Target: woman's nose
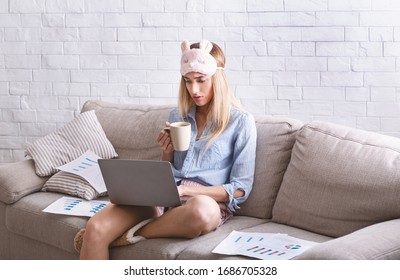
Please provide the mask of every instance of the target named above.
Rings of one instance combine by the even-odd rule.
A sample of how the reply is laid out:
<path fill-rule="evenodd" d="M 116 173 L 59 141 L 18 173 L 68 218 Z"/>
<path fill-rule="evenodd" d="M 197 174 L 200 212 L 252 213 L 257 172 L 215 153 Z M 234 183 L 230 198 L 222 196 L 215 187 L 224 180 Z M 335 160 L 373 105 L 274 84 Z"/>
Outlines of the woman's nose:
<path fill-rule="evenodd" d="M 190 91 L 193 95 L 193 93 L 197 93 L 199 91 L 199 87 L 197 83 L 192 83 L 190 89 Z"/>

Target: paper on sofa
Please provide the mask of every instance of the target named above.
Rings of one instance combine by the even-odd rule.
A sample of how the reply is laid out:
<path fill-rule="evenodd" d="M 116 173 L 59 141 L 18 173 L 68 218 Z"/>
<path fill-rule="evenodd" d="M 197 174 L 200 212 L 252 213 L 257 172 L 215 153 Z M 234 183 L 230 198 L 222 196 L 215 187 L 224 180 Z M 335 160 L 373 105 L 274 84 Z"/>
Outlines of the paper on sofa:
<path fill-rule="evenodd" d="M 243 255 L 255 258 L 269 260 L 286 260 L 291 259 L 318 244 L 318 243 L 300 239 L 284 234 L 262 233 L 246 232 L 232 231 L 212 252 L 214 253 L 230 255 Z"/>
<path fill-rule="evenodd" d="M 102 193 L 107 191 L 103 177 L 97 161 L 102 158 L 88 149 L 86 152 L 76 159 L 64 165 L 57 167 L 57 169 L 67 172 L 75 174 L 85 179 L 98 193 Z"/>
<path fill-rule="evenodd" d="M 93 200 L 87 201 L 83 199 L 74 197 L 63 196 L 51 204 L 43 210 L 43 212 L 55 214 L 67 215 L 76 216 L 83 216 L 92 217 L 105 207 L 109 202 L 105 200 Z"/>

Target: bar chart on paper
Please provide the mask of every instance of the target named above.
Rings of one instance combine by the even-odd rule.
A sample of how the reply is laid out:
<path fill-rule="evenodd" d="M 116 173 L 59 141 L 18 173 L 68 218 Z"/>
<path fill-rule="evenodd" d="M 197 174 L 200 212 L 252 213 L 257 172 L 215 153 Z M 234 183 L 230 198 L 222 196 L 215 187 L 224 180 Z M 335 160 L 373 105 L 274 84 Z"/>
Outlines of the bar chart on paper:
<path fill-rule="evenodd" d="M 101 200 L 93 200 L 87 201 L 79 198 L 71 197 L 64 196 L 54 202 L 44 209 L 43 212 L 76 216 L 86 216 L 91 217 L 96 214 L 104 208 L 109 202 Z"/>
<path fill-rule="evenodd" d="M 77 206 L 78 205 L 82 202 L 82 199 L 68 198 L 64 201 L 63 205 L 63 209 L 66 211 L 73 211 Z"/>
<path fill-rule="evenodd" d="M 215 253 L 233 255 L 243 255 L 255 258 L 262 259 L 279 260 L 290 259 L 300 254 L 317 244 L 317 243 L 304 240 L 292 237 L 286 234 L 256 233 L 232 231 L 212 252 Z"/>
<path fill-rule="evenodd" d="M 97 160 L 94 159 L 86 156 L 81 159 L 79 163 L 78 161 L 76 164 L 77 165 L 72 167 L 74 171 L 79 172 L 83 172 L 88 169 L 98 166 Z"/>
<path fill-rule="evenodd" d="M 106 187 L 97 161 L 101 158 L 95 154 L 89 150 L 88 150 L 78 158 L 62 166 L 56 167 L 60 170 L 78 175 L 85 179 L 98 193 L 102 193 L 106 191 Z"/>

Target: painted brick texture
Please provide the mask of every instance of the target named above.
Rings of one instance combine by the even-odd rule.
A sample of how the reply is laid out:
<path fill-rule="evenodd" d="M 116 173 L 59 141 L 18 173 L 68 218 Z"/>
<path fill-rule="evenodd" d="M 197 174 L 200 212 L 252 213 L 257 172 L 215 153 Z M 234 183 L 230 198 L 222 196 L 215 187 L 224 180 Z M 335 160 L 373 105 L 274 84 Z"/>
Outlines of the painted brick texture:
<path fill-rule="evenodd" d="M 218 42 L 228 56 L 226 69 L 232 89 L 251 113 L 297 118 L 303 121 L 322 120 L 400 137 L 400 0 L 159 0 L 149 1 L 127 0 L 0 0 L 0 162 L 11 162 L 23 159 L 23 151 L 32 141 L 60 127 L 77 115 L 84 102 L 89 99 L 98 99 L 121 103 L 152 104 L 176 104 L 179 79 L 180 42 L 184 39 L 192 41 L 207 39 Z"/>

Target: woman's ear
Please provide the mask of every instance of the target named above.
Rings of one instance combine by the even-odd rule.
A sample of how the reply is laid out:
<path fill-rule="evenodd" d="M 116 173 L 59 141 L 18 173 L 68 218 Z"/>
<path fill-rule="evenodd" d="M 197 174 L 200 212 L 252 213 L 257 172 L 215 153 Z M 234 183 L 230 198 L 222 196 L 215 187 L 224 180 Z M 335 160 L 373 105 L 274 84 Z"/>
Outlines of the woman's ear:
<path fill-rule="evenodd" d="M 186 40 L 184 40 L 181 44 L 181 49 L 182 53 L 185 53 L 186 51 L 190 50 L 190 45 L 188 41 Z"/>

